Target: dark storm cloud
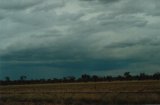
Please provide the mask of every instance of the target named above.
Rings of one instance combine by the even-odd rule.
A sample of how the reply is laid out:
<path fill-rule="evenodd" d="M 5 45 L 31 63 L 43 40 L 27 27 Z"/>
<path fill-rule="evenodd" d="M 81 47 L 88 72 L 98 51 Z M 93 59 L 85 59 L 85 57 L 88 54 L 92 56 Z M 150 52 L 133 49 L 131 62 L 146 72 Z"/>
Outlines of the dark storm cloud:
<path fill-rule="evenodd" d="M 137 1 L 129 0 L 67 0 L 69 1 L 61 0 L 35 0 L 37 1 L 29 0 L 13 0 L 9 2 L 5 0 L 0 0 L 0 64 L 1 72 L 6 75 L 11 74 L 11 70 L 20 75 L 26 73 L 33 78 L 38 70 L 42 72 L 39 76 L 44 76 L 41 74 L 45 74 L 44 78 L 51 73 L 44 73 L 47 72 L 53 72 L 50 74 L 55 74 L 57 73 L 65 75 L 73 74 L 77 76 L 83 73 L 97 73 L 102 74 L 110 72 L 119 71 L 119 72 L 128 71 L 137 73 L 142 71 L 151 72 L 151 70 L 158 71 L 159 69 L 159 62 L 160 56 L 159 52 L 160 46 L 160 39 L 159 35 L 160 21 L 159 15 L 160 3 L 158 0 L 135 0 Z"/>
<path fill-rule="evenodd" d="M 2 68 L 6 68 L 11 69 L 10 67 L 25 67 L 25 69 L 34 67 L 35 70 L 36 68 L 40 69 L 40 67 L 46 67 L 46 69 L 52 67 L 54 71 L 54 68 L 59 68 L 59 70 L 64 69 L 68 70 L 72 69 L 76 71 L 76 70 L 80 70 L 95 71 L 102 71 L 108 69 L 112 70 L 126 68 L 126 66 L 130 64 L 132 61 L 132 63 L 135 61 L 125 60 L 114 60 L 110 59 L 112 60 L 95 59 L 83 59 L 79 61 L 65 60 L 66 59 L 61 60 L 57 60 L 53 61 L 52 59 L 50 62 L 48 58 L 46 61 L 43 59 L 40 60 L 42 61 L 35 61 L 37 59 L 34 59 L 34 61 L 19 61 L 20 62 L 12 61 L 10 59 L 10 61 L 6 63 L 7 62 L 0 62 L 4 64 L 3 65 Z M 37 60 L 39 60 L 38 58 Z"/>
<path fill-rule="evenodd" d="M 3 74 L 7 74 L 7 70 L 8 71 L 12 72 L 12 70 L 16 69 L 16 72 L 13 73 L 11 77 L 14 78 L 20 76 L 21 74 L 30 75 L 33 78 L 37 78 L 32 76 L 31 74 L 36 71 L 39 72 L 36 74 L 42 73 L 47 74 L 49 73 L 44 73 L 47 71 L 51 73 L 52 71 L 52 75 L 48 75 L 47 78 L 52 77 L 55 73 L 59 72 L 66 72 L 65 74 L 61 73 L 60 74 L 62 75 L 60 76 L 73 75 L 71 74 L 80 76 L 79 75 L 86 72 L 99 71 L 103 71 L 107 69 L 112 70 L 126 68 L 126 65 L 128 65 L 132 62 L 136 62 L 135 61 L 124 59 L 125 60 L 113 59 L 101 59 L 85 58 L 82 52 L 78 54 L 72 52 L 75 52 L 73 51 L 69 52 L 71 53 L 65 52 L 66 53 L 60 51 L 56 52 L 50 51 L 48 51 L 48 49 L 41 48 L 39 49 L 35 49 L 22 51 L 18 52 L 13 52 L 0 58 L 1 60 L 0 64 L 1 63 L 2 64 L 1 69 L 5 69 L 5 71 L 1 70 Z M 44 76 L 46 79 L 46 76 L 42 75 L 41 74 L 42 78 Z M 79 73 L 81 74 L 76 74 Z M 78 55 L 78 59 L 77 57 Z"/>

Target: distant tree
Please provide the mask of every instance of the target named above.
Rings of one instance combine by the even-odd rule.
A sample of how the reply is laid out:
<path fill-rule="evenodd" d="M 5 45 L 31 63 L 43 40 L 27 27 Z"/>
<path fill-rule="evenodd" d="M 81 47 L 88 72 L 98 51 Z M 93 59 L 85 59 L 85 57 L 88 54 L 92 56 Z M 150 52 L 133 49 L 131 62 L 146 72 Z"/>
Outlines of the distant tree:
<path fill-rule="evenodd" d="M 153 74 L 153 79 L 160 80 L 160 72 L 156 72 L 158 73 Z"/>
<path fill-rule="evenodd" d="M 23 75 L 21 77 L 20 75 L 20 80 L 23 81 L 27 79 L 27 76 Z"/>
<path fill-rule="evenodd" d="M 91 79 L 90 75 L 87 74 L 83 74 L 81 77 L 82 81 L 87 82 Z"/>
<path fill-rule="evenodd" d="M 60 81 L 56 78 L 54 78 L 52 79 L 54 83 L 56 83 Z"/>
<path fill-rule="evenodd" d="M 140 79 L 139 75 L 135 75 L 131 77 L 133 78 L 131 79 L 135 80 L 139 80 Z"/>
<path fill-rule="evenodd" d="M 140 76 L 139 76 L 141 80 L 143 80 L 147 79 L 148 76 L 144 73 L 140 73 Z"/>
<path fill-rule="evenodd" d="M 5 79 L 7 82 L 10 81 L 10 77 L 6 76 Z"/>
<path fill-rule="evenodd" d="M 113 77 L 111 76 L 107 76 L 105 80 L 109 81 L 113 81 Z"/>
<path fill-rule="evenodd" d="M 19 80 L 10 80 L 10 77 L 6 76 L 5 79 L 6 80 L 0 80 L 0 85 L 17 84 L 28 84 L 45 83 L 54 83 L 71 82 L 84 82 L 95 81 L 93 82 L 100 81 L 108 81 L 125 80 L 160 80 L 160 72 L 155 73 L 151 75 L 148 75 L 144 73 L 142 73 L 135 75 L 131 75 L 130 72 L 126 72 L 122 75 L 114 76 L 102 76 L 104 77 L 95 75 L 89 76 L 91 75 L 85 74 L 81 75 L 81 77 L 79 78 L 73 77 L 75 76 L 70 76 L 62 78 L 45 79 L 28 80 L 26 80 L 27 78 L 28 77 L 24 75 L 20 76 Z M 96 82 L 94 86 L 95 90 L 96 90 L 98 85 L 96 85 Z"/>
<path fill-rule="evenodd" d="M 70 82 L 73 82 L 77 79 L 73 76 L 69 76 L 68 78 Z"/>
<path fill-rule="evenodd" d="M 73 76 L 69 76 L 67 77 L 63 77 L 63 80 L 61 81 L 66 82 L 73 82 L 77 79 Z"/>
<path fill-rule="evenodd" d="M 47 79 L 48 84 L 49 83 L 52 82 L 52 79 Z"/>
<path fill-rule="evenodd" d="M 67 82 L 68 81 L 66 77 L 63 77 L 62 81 L 65 82 Z"/>
<path fill-rule="evenodd" d="M 40 83 L 44 83 L 46 80 L 43 78 L 42 77 L 39 81 Z"/>
<path fill-rule="evenodd" d="M 132 76 L 131 77 L 130 72 L 126 72 L 125 71 L 124 76 L 127 80 L 130 80 Z"/>
<path fill-rule="evenodd" d="M 123 80 L 124 79 L 123 76 L 119 75 L 116 77 L 116 80 Z"/>
<path fill-rule="evenodd" d="M 95 75 L 92 76 L 92 81 L 96 82 L 97 80 L 98 82 L 99 77 Z"/>

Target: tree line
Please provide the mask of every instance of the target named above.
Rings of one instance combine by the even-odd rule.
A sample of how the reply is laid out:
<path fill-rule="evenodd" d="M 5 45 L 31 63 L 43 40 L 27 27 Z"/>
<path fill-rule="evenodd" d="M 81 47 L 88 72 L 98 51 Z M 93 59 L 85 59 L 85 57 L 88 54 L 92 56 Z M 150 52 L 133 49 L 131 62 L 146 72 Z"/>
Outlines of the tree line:
<path fill-rule="evenodd" d="M 9 76 L 5 77 L 5 80 L 0 80 L 0 85 L 10 85 L 14 84 L 12 85 L 19 84 L 35 84 L 52 83 L 65 83 L 82 82 L 93 82 L 110 81 L 121 81 L 138 80 L 160 80 L 160 72 L 155 73 L 151 75 L 145 74 L 146 73 L 141 73 L 137 75 L 131 75 L 131 73 L 130 72 L 126 72 L 122 75 L 114 76 L 101 76 L 85 74 L 81 75 L 81 77 L 77 78 L 73 76 L 70 76 L 64 77 L 60 79 L 56 78 L 50 79 L 43 79 L 29 80 L 28 81 L 27 76 L 24 75 L 20 76 L 19 80 L 11 80 Z"/>

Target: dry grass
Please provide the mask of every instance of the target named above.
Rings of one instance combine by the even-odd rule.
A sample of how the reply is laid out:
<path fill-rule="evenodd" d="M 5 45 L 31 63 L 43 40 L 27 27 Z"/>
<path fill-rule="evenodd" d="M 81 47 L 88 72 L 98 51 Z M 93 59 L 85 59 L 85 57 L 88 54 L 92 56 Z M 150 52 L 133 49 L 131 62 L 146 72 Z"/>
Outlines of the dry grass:
<path fill-rule="evenodd" d="M 160 104 L 160 81 L 118 81 L 116 82 L 109 82 L 89 83 L 78 83 L 58 84 L 48 84 L 28 85 L 24 85 L 4 86 L 0 86 L 0 97 L 1 95 L 0 101 L 0 105 L 52 105 L 94 105 L 119 104 Z M 102 93 L 102 92 L 106 92 L 107 93 Z"/>

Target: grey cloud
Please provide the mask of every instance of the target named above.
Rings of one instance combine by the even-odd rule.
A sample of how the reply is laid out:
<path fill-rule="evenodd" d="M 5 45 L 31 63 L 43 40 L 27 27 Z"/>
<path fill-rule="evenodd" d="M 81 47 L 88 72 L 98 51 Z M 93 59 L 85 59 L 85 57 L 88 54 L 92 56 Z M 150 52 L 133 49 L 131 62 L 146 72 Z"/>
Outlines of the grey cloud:
<path fill-rule="evenodd" d="M 121 0 L 80 0 L 83 1 L 98 1 L 104 3 L 108 3 L 117 2 Z"/>
<path fill-rule="evenodd" d="M 53 1 L 49 0 L 46 2 L 42 3 L 39 5 L 34 6 L 34 8 L 32 8 L 32 12 L 44 11 L 47 12 L 54 9 L 61 8 L 65 6 L 65 2 L 63 0 Z"/>
<path fill-rule="evenodd" d="M 120 14 L 140 14 L 153 15 L 158 16 L 159 14 L 159 13 L 160 5 L 159 7 L 160 2 L 156 0 L 151 0 L 153 1 L 149 0 L 146 0 L 145 2 L 142 0 L 137 1 L 129 0 L 125 0 L 127 1 L 123 0 L 126 1 L 122 4 L 125 6 L 121 7 L 117 7 L 114 14 L 117 14 L 115 15 Z"/>
<path fill-rule="evenodd" d="M 33 38 L 49 38 L 47 37 L 51 38 L 54 37 L 58 37 L 62 36 L 61 32 L 57 30 L 47 30 L 46 32 L 38 34 L 34 34 L 30 36 Z"/>
<path fill-rule="evenodd" d="M 100 20 L 100 24 L 104 25 L 108 27 L 109 25 L 112 29 L 113 28 L 115 27 L 115 28 L 122 27 L 120 28 L 125 27 L 134 27 L 132 26 L 138 27 L 142 27 L 146 25 L 147 24 L 147 20 L 142 19 L 144 18 L 139 18 L 132 16 L 121 16 L 119 17 L 115 17 L 114 19 L 104 20 Z M 116 27 L 115 26 L 116 24 Z"/>
<path fill-rule="evenodd" d="M 109 3 L 121 1 L 119 0 L 99 0 L 100 2 L 105 3 Z"/>
<path fill-rule="evenodd" d="M 0 16 L 0 20 L 4 19 L 4 16 Z"/>
<path fill-rule="evenodd" d="M 7 14 L 6 11 L 2 10 L 0 10 L 0 21 L 1 21 L 6 18 Z"/>
<path fill-rule="evenodd" d="M 106 48 L 123 48 L 128 47 L 141 46 L 159 46 L 160 44 L 159 42 L 154 40 L 155 39 L 144 38 L 146 39 L 132 40 L 127 40 L 122 42 L 116 43 L 110 44 L 112 45 L 107 45 Z"/>
<path fill-rule="evenodd" d="M 21 10 L 25 9 L 29 7 L 31 7 L 41 2 L 43 1 L 41 0 L 35 0 L 37 1 L 27 0 L 28 1 L 24 0 L 13 0 L 9 2 L 5 0 L 0 0 L 0 7 L 1 9 L 14 10 Z"/>

